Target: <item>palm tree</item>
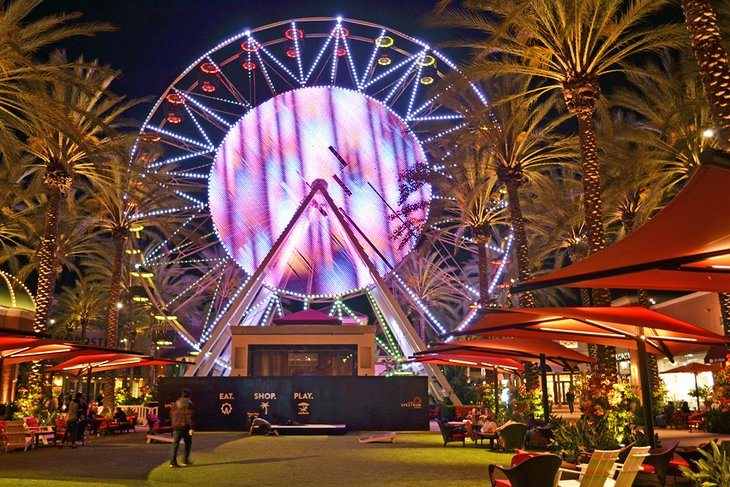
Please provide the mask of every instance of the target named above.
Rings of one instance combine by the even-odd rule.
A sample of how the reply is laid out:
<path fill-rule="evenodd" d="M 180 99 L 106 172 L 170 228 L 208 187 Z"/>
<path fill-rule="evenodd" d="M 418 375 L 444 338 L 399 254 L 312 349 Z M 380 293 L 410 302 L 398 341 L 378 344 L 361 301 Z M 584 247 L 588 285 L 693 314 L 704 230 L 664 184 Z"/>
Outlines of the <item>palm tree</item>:
<path fill-rule="evenodd" d="M 520 200 L 521 189 L 527 184 L 537 187 L 544 185 L 548 176 L 546 170 L 577 159 L 576 145 L 572 138 L 558 132 L 566 117 L 555 111 L 555 96 L 544 99 L 532 99 L 515 97 L 529 89 L 531 81 L 528 77 L 512 76 L 494 80 L 487 92 L 491 104 L 489 108 L 471 109 L 467 118 L 470 128 L 459 140 L 459 144 L 482 148 L 486 158 L 486 164 L 491 173 L 505 188 L 510 214 L 509 219 L 514 235 L 519 280 L 524 281 L 531 279 L 531 270 L 525 221 Z M 520 295 L 520 307 L 535 307 L 532 293 L 528 291 Z"/>
<path fill-rule="evenodd" d="M 42 0 L 14 0 L 0 4 L 0 37 L 4 40 L 0 52 L 0 108 L 0 151 L 14 160 L 19 154 L 15 130 L 22 133 L 40 121 L 50 124 L 60 123 L 63 108 L 46 96 L 47 92 L 35 90 L 32 86 L 39 83 L 63 82 L 76 83 L 65 71 L 69 65 L 44 62 L 37 56 L 60 42 L 79 35 L 90 36 L 103 31 L 111 30 L 110 25 L 103 23 L 77 23 L 80 13 L 58 14 L 33 18 L 33 12 Z"/>
<path fill-rule="evenodd" d="M 417 252 L 411 253 L 397 269 L 397 273 L 405 283 L 435 315 L 447 323 L 456 323 L 463 312 L 464 307 L 469 304 L 469 296 L 464 293 L 463 286 L 455 279 L 456 267 L 435 246 L 428 246 Z M 428 322 L 423 312 L 415 303 L 402 293 L 395 293 L 403 299 L 404 307 L 419 325 L 418 330 L 422 341 L 426 344 L 430 337 L 427 332 Z M 436 329 L 436 336 L 445 332 Z M 396 291 L 401 290 L 395 286 Z"/>
<path fill-rule="evenodd" d="M 593 119 L 595 108 L 601 94 L 600 79 L 607 75 L 630 72 L 631 68 L 625 63 L 633 56 L 669 47 L 681 47 L 678 24 L 654 22 L 655 16 L 671 3 L 667 0 L 586 0 L 579 2 L 565 2 L 561 0 L 505 0 L 492 2 L 466 1 L 467 9 L 448 9 L 431 18 L 432 24 L 476 30 L 486 36 L 487 40 L 463 41 L 458 44 L 478 51 L 476 57 L 465 69 L 466 74 L 477 79 L 487 79 L 517 73 L 549 81 L 532 89 L 532 95 L 560 89 L 568 109 L 578 119 L 584 206 L 590 252 L 596 252 L 605 246 L 595 125 Z M 597 304 L 609 305 L 610 296 L 603 292 Z M 438 7 L 443 10 L 451 1 L 441 1 Z"/>
<path fill-rule="evenodd" d="M 481 79 L 517 73 L 544 79 L 553 82 L 531 89 L 531 94 L 545 93 L 553 89 L 561 89 L 568 111 L 577 117 L 580 143 L 583 202 L 590 253 L 605 248 L 604 226 L 600 187 L 599 162 L 593 115 L 601 94 L 600 78 L 632 70 L 627 63 L 632 57 L 667 47 L 680 47 L 682 43 L 677 23 L 655 23 L 656 16 L 669 4 L 669 0 L 587 0 L 572 2 L 560 0 L 506 0 L 492 2 L 466 1 L 467 9 L 447 9 L 431 19 L 432 24 L 476 30 L 487 36 L 487 40 L 460 42 L 462 46 L 478 50 L 475 59 L 465 70 L 466 76 Z M 610 347 L 598 347 L 599 359 L 613 378 L 616 374 L 614 352 Z M 610 306 L 610 291 L 597 288 L 594 292 L 594 305 Z M 436 7 L 442 10 L 451 2 L 444 0 Z"/>
<path fill-rule="evenodd" d="M 681 4 L 690 36 L 692 48 L 699 68 L 701 78 L 713 118 L 719 130 L 719 144 L 724 151 L 730 150 L 730 93 L 727 88 L 730 84 L 730 68 L 727 51 L 723 45 L 716 11 L 711 0 L 681 0 Z"/>
<path fill-rule="evenodd" d="M 76 282 L 74 286 L 62 286 L 58 301 L 57 313 L 54 313 L 56 318 L 56 324 L 62 326 L 69 338 L 72 332 L 79 329 L 81 342 L 86 340 L 89 326 L 101 323 L 103 315 L 102 311 L 105 300 L 104 290 L 100 283 L 87 278 L 82 278 Z"/>
<path fill-rule="evenodd" d="M 94 216 L 93 220 L 100 233 L 110 239 L 112 247 L 105 252 L 109 256 L 111 273 L 108 286 L 107 339 L 107 346 L 118 347 L 119 304 L 123 283 L 130 280 L 124 278 L 124 272 L 128 267 L 125 263 L 125 249 L 133 227 L 153 224 L 149 216 L 151 209 L 159 208 L 165 192 L 153 191 L 155 174 L 148 172 L 145 167 L 150 157 L 149 149 L 136 141 L 125 136 L 119 136 L 108 143 L 107 163 L 95 172 L 96 177 L 90 180 L 92 194 L 86 202 L 89 210 Z M 114 406 L 114 386 L 112 373 L 106 373 L 104 377 L 104 405 L 110 408 Z M 124 108 L 132 105 L 125 103 Z"/>
<path fill-rule="evenodd" d="M 94 62 L 87 65 L 80 58 L 74 67 L 68 69 L 67 77 L 80 80 L 80 85 L 70 85 L 61 77 L 48 84 L 38 84 L 35 88 L 57 104 L 65 106 L 64 118 L 56 125 L 40 121 L 27 129 L 27 149 L 38 161 L 34 168 L 47 188 L 47 202 L 44 220 L 44 229 L 39 252 L 37 304 L 34 328 L 37 332 L 45 330 L 48 310 L 54 294 L 55 275 L 58 240 L 59 208 L 64 195 L 68 192 L 74 179 L 95 180 L 99 169 L 99 162 L 94 156 L 108 145 L 109 139 L 122 124 L 120 117 L 129 106 L 120 98 L 112 95 L 106 90 L 115 76 Z M 68 64 L 63 53 L 55 53 L 52 60 L 58 65 Z M 75 132 L 69 133 L 65 126 L 72 126 Z M 89 91 L 88 85 L 95 85 L 97 90 Z"/>

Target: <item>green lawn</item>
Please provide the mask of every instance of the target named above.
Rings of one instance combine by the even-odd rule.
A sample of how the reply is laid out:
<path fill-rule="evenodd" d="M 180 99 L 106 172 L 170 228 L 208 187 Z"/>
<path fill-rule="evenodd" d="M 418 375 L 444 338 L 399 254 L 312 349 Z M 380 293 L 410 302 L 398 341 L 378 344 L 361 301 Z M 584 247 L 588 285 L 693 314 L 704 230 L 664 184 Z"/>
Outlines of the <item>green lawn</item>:
<path fill-rule="evenodd" d="M 203 487 L 244 486 L 371 486 L 375 485 L 400 486 L 488 486 L 487 467 L 489 463 L 509 464 L 510 454 L 496 453 L 486 448 L 476 448 L 469 440 L 466 447 L 453 443 L 443 448 L 440 434 L 423 432 L 398 433 L 396 444 L 386 443 L 358 444 L 359 434 L 332 436 L 231 436 L 232 440 L 210 433 L 195 433 L 192 458 L 194 465 L 188 468 L 170 469 L 165 460 L 169 451 L 168 444 L 144 445 L 142 438 L 130 440 L 124 444 L 94 443 L 86 449 L 73 451 L 66 449 L 0 455 L 0 485 L 27 487 L 45 486 L 64 487 L 78 485 L 110 486 L 129 485 L 170 486 L 182 484 Z M 3 461 L 32 460 L 33 453 L 40 453 L 32 464 L 3 472 Z M 125 477 L 125 462 L 135 462 L 133 455 L 137 455 L 137 474 Z M 93 468 L 95 479 L 83 474 Z M 145 477 L 144 464 L 149 465 L 149 474 Z M 77 461 L 82 465 L 68 465 Z"/>
<path fill-rule="evenodd" d="M 165 465 L 156 468 L 150 475 L 151 485 L 175 484 L 183 480 L 187 483 L 205 485 L 284 485 L 317 486 L 331 485 L 368 486 L 377 485 L 400 486 L 427 485 L 442 486 L 457 483 L 462 486 L 483 486 L 488 483 L 487 466 L 490 462 L 508 463 L 512 455 L 493 453 L 484 448 L 476 448 L 468 442 L 466 447 L 453 443 L 443 448 L 440 435 L 433 433 L 399 433 L 395 444 L 385 443 L 359 444 L 356 435 L 322 437 L 291 436 L 269 437 L 247 437 L 222 445 L 211 452 L 198 452 L 194 454 L 195 466 L 184 469 L 171 469 Z"/>

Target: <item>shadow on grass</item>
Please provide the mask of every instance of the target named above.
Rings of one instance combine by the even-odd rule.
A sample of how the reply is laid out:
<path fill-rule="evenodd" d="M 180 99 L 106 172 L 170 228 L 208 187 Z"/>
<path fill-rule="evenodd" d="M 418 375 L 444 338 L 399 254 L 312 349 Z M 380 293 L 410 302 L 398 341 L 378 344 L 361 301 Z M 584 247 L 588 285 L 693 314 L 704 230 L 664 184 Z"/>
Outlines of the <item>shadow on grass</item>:
<path fill-rule="evenodd" d="M 239 464 L 243 465 L 250 464 L 255 464 L 276 463 L 290 461 L 313 458 L 317 458 L 317 456 L 312 455 L 308 456 L 287 457 L 277 458 L 246 459 L 226 462 L 206 463 L 196 463 L 186 468 L 204 467 L 211 466 L 232 465 Z"/>

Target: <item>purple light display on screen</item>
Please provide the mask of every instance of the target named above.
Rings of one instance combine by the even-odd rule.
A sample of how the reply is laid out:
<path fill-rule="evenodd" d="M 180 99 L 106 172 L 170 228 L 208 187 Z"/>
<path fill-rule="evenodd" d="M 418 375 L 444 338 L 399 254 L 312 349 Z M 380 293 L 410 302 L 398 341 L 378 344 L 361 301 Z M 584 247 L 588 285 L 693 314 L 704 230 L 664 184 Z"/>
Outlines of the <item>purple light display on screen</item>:
<path fill-rule="evenodd" d="M 218 151 L 211 172 L 209 186 L 209 206 L 218 235 L 225 248 L 244 270 L 252 274 L 262 262 L 297 210 L 316 179 L 326 180 L 328 193 L 352 223 L 351 227 L 380 274 L 385 274 L 411 250 L 415 237 L 404 245 L 392 235 L 404 223 L 392 216 L 403 206 L 431 200 L 430 186 L 423 187 L 399 207 L 398 177 L 406 169 L 427 161 L 419 142 L 401 119 L 386 106 L 359 93 L 334 87 L 309 87 L 278 95 L 248 112 L 228 133 Z M 325 199 L 318 193 L 295 225 L 268 268 L 267 285 L 296 293 L 322 295 L 344 294 L 372 283 L 372 279 Z M 411 216 L 418 228 L 426 217 L 426 208 Z M 340 154 L 344 164 L 329 150 L 330 145 Z"/>

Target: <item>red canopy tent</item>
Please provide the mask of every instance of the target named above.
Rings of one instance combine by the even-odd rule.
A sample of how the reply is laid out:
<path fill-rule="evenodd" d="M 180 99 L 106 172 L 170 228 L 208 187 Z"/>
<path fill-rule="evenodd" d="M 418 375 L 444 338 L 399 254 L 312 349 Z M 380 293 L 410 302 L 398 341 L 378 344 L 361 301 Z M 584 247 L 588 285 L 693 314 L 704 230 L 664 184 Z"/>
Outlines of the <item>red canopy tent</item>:
<path fill-rule="evenodd" d="M 664 353 L 671 359 L 676 351 L 695 347 L 727 343 L 728 338 L 642 307 L 593 307 L 589 308 L 548 308 L 516 309 L 506 308 L 487 312 L 484 319 L 453 335 L 513 336 L 581 341 L 603 345 L 613 345 L 617 343 L 625 347 L 635 348 L 638 352 L 638 363 L 647 435 L 650 442 L 654 444 L 650 386 L 646 355 L 648 346 L 656 352 Z"/>
<path fill-rule="evenodd" d="M 710 161 L 704 161 L 683 189 L 655 216 L 625 238 L 582 260 L 566 267 L 512 287 L 514 293 L 554 286 L 593 288 L 614 288 L 722 292 L 730 292 L 730 218 L 730 198 L 727 193 L 730 186 L 730 163 L 722 156 L 716 156 Z"/>

